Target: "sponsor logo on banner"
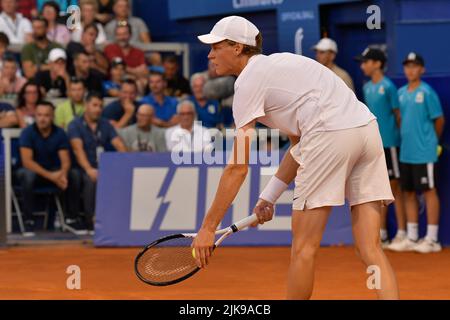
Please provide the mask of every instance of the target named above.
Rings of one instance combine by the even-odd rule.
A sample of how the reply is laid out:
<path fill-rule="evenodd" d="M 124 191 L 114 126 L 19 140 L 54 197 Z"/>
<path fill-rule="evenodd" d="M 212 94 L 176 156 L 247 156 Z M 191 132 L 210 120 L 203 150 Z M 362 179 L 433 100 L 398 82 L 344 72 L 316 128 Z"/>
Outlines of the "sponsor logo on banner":
<path fill-rule="evenodd" d="M 270 6 L 274 5 L 278 5 L 282 4 L 284 0 L 232 0 L 232 4 L 234 9 L 238 9 L 256 7 Z"/>

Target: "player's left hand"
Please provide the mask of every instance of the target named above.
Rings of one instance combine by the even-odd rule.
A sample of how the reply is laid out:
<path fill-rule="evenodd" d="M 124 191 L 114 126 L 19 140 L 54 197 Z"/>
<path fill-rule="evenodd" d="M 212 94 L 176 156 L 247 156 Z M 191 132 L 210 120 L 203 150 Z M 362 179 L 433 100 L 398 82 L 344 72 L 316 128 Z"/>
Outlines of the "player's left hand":
<path fill-rule="evenodd" d="M 258 217 L 258 221 L 251 225 L 251 227 L 255 227 L 259 224 L 263 224 L 268 221 L 272 220 L 274 212 L 274 204 L 260 198 L 254 208 L 253 211 L 257 216 Z"/>
<path fill-rule="evenodd" d="M 192 246 L 195 251 L 195 257 L 198 267 L 203 268 L 207 266 L 210 257 L 213 249 L 215 236 L 215 232 L 202 227 L 197 234 L 193 241 Z"/>

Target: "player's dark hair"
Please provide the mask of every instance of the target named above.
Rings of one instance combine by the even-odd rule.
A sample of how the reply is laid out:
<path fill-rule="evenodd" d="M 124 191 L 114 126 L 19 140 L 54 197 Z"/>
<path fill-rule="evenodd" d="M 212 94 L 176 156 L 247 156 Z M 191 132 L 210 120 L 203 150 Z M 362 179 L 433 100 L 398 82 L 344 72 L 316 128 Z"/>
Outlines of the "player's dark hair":
<path fill-rule="evenodd" d="M 4 44 L 6 48 L 7 47 L 8 47 L 10 43 L 8 36 L 3 32 L 0 32 L 0 43 Z"/>

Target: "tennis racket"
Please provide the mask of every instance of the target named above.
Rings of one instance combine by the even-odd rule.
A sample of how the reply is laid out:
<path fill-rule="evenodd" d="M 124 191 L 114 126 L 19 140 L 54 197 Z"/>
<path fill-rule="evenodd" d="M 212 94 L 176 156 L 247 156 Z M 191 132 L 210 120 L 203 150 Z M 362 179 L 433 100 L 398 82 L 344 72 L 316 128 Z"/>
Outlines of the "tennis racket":
<path fill-rule="evenodd" d="M 171 235 L 161 238 L 147 245 L 135 258 L 135 273 L 139 279 L 148 284 L 156 286 L 165 286 L 175 284 L 187 279 L 192 276 L 200 270 L 196 263 L 196 261 L 192 254 L 192 249 L 191 244 L 197 233 L 184 233 Z M 221 235 L 215 243 L 213 249 L 218 246 L 230 235 L 246 228 L 258 220 L 255 214 L 241 220 L 226 228 L 215 231 L 215 235 Z"/>

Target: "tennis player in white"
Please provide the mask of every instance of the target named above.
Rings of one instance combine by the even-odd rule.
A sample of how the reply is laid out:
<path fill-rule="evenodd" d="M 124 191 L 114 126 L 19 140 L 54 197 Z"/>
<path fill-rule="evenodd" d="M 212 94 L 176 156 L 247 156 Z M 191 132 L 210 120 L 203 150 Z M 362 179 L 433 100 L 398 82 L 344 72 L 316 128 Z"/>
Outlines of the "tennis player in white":
<path fill-rule="evenodd" d="M 332 207 L 344 205 L 346 197 L 351 207 L 353 237 L 358 254 L 367 266 L 379 266 L 382 286 L 376 290 L 379 299 L 398 299 L 398 290 L 395 275 L 381 247 L 379 235 L 381 208 L 394 200 L 390 186 L 381 138 L 375 116 L 333 72 L 311 59 L 289 53 L 279 53 L 268 56 L 261 54 L 262 36 L 256 26 L 242 17 L 230 16 L 219 21 L 209 34 L 198 37 L 201 42 L 212 45 L 208 57 L 215 67 L 218 75 L 237 75 L 233 105 L 233 115 L 238 132 L 233 151 L 233 157 L 224 169 L 214 200 L 193 243 L 199 266 L 205 267 L 211 254 L 214 241 L 214 232 L 234 199 L 245 179 L 248 169 L 249 149 L 248 134 L 255 126 L 256 121 L 277 129 L 289 135 L 291 146 L 284 156 L 276 173 L 262 192 L 254 210 L 261 224 L 272 219 L 275 201 L 286 190 L 289 183 L 295 179 L 292 219 L 292 231 L 293 235 L 287 294 L 287 299 L 310 299 L 313 289 L 315 257 Z M 238 150 L 245 150 L 244 157 Z"/>

